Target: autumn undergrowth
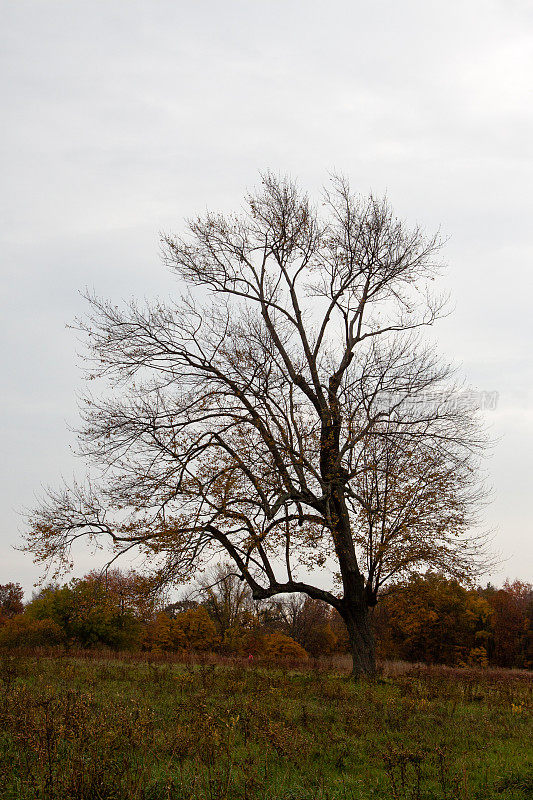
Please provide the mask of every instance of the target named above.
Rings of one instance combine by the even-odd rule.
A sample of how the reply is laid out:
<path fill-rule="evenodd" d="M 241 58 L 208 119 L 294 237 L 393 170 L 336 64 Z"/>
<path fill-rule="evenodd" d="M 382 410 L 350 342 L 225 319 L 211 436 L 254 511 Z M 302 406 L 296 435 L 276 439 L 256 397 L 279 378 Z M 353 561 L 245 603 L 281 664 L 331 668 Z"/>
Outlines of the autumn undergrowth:
<path fill-rule="evenodd" d="M 425 800 L 524 800 L 533 796 L 533 686 L 531 673 L 415 667 L 386 670 L 378 681 L 353 683 L 344 673 L 254 665 L 186 664 L 149 660 L 84 659 L 5 655 L 0 658 L 0 797 L 4 800 L 246 800 Z"/>

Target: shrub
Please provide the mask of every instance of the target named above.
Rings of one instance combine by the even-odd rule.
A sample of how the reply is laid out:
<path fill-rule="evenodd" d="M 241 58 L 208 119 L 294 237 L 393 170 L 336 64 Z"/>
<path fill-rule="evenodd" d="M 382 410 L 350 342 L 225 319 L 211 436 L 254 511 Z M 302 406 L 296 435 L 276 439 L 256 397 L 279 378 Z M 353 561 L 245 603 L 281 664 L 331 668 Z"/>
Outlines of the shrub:
<path fill-rule="evenodd" d="M 149 649 L 155 652 L 170 651 L 174 651 L 184 649 L 186 644 L 185 637 L 182 631 L 176 627 L 173 619 L 166 612 L 160 612 L 156 616 L 149 624 L 146 629 L 143 645 L 145 649 Z"/>
<path fill-rule="evenodd" d="M 213 650 L 219 643 L 216 628 L 207 611 L 202 607 L 188 610 L 177 615 L 173 622 L 173 636 L 178 641 L 183 641 L 184 645 L 186 649 L 199 650 Z"/>
<path fill-rule="evenodd" d="M 51 619 L 35 620 L 23 614 L 19 614 L 8 620 L 0 629 L 0 648 L 16 648 L 29 647 L 52 646 L 59 644 L 64 640 L 64 634 L 60 627 Z"/>
<path fill-rule="evenodd" d="M 159 613 L 147 627 L 143 644 L 145 648 L 155 651 L 166 651 L 195 650 L 202 651 L 215 649 L 219 643 L 216 628 L 204 607 L 198 607 L 178 614 L 174 619 L 164 612 Z"/>
<path fill-rule="evenodd" d="M 487 653 L 485 647 L 477 647 L 472 649 L 471 649 L 469 654 L 468 663 L 471 666 L 487 667 L 489 663 Z"/>
<path fill-rule="evenodd" d="M 337 643 L 337 637 L 333 631 L 329 623 L 313 629 L 310 633 L 306 645 L 307 649 L 312 656 L 316 657 L 322 655 L 329 655 L 335 650 Z"/>
<path fill-rule="evenodd" d="M 308 656 L 305 650 L 295 641 L 290 637 L 281 633 L 274 633 L 264 636 L 261 649 L 261 654 L 269 660 L 306 660 Z"/>

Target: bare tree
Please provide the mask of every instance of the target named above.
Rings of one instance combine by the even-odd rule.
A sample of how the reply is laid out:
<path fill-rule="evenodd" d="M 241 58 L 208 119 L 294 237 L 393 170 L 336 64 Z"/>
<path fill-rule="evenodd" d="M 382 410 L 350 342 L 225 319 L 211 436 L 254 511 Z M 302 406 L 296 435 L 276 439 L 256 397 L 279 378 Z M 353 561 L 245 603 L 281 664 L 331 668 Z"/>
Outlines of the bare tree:
<path fill-rule="evenodd" d="M 324 652 L 328 645 L 332 648 L 336 639 L 330 626 L 332 608 L 321 601 L 312 599 L 301 594 L 294 594 L 276 603 L 276 608 L 285 633 L 295 640 L 310 654 L 317 655 Z"/>
<path fill-rule="evenodd" d="M 381 513 L 383 501 L 364 487 L 372 454 L 390 446 L 408 452 L 408 442 L 416 442 L 417 458 L 426 459 L 428 484 L 433 484 L 432 463 L 449 474 L 472 470 L 481 442 L 472 412 L 449 402 L 452 373 L 419 338 L 418 330 L 435 322 L 443 306 L 427 289 L 437 270 L 438 239 L 408 228 L 394 216 L 386 201 L 353 198 L 344 179 L 333 179 L 317 211 L 292 182 L 266 174 L 259 192 L 247 198 L 247 208 L 240 216 L 207 215 L 189 222 L 186 237 L 163 237 L 164 261 L 188 289 L 178 302 L 142 307 L 133 303 L 123 309 L 90 295 L 92 313 L 82 325 L 91 349 L 91 377 L 105 378 L 111 387 L 103 398 L 87 398 L 80 435 L 82 453 L 104 469 L 99 490 L 77 486 L 50 493 L 44 504 L 32 514 L 28 546 L 39 560 L 69 560 L 71 546 L 80 536 L 110 537 L 117 556 L 135 548 L 143 553 L 160 581 L 183 582 L 212 561 L 229 558 L 257 600 L 297 591 L 335 607 L 347 625 L 356 675 L 375 671 L 370 611 L 387 576 L 401 569 L 431 565 L 436 558 L 457 567 L 467 532 L 469 493 L 450 491 L 426 521 L 425 548 L 411 549 L 408 536 L 376 536 L 374 525 L 361 526 Z M 327 567 L 339 576 L 339 591 L 327 590 L 305 578 Z M 419 500 L 420 509 L 431 499 L 428 493 Z"/>
<path fill-rule="evenodd" d="M 250 588 L 247 583 L 242 581 L 240 575 L 229 563 L 219 563 L 204 576 L 199 582 L 197 593 L 202 597 L 203 603 L 217 627 L 218 633 L 223 637 L 225 633 L 238 625 L 247 611 L 253 609 L 253 602 Z"/>

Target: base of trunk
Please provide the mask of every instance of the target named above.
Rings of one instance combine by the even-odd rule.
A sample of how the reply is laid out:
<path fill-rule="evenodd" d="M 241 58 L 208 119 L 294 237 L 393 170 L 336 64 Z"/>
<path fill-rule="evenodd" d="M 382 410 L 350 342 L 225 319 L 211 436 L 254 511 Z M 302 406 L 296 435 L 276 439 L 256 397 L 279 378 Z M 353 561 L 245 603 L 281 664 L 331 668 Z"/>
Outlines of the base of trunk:
<path fill-rule="evenodd" d="M 361 609 L 347 611 L 343 616 L 349 638 L 353 663 L 352 676 L 357 679 L 363 676 L 374 677 L 376 673 L 375 644 L 370 609 L 366 607 Z"/>

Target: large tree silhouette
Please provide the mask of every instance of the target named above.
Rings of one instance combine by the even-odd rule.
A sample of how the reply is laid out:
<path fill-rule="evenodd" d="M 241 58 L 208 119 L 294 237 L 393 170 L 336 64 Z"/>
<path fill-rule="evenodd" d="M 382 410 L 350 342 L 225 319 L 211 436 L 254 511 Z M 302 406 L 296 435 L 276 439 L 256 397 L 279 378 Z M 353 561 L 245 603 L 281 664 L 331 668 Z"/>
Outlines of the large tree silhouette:
<path fill-rule="evenodd" d="M 165 264 L 179 277 L 182 296 L 176 302 L 120 307 L 90 296 L 91 313 L 82 326 L 89 340 L 92 377 L 107 379 L 110 389 L 86 400 L 80 437 L 82 453 L 103 468 L 100 485 L 51 490 L 46 501 L 32 514 L 28 546 L 40 560 L 68 561 L 72 544 L 81 536 L 110 537 L 117 556 L 136 547 L 159 581 L 186 581 L 215 559 L 231 560 L 257 600 L 295 591 L 329 603 L 341 614 L 349 633 L 356 675 L 375 671 L 370 611 L 386 578 L 434 565 L 455 575 L 475 564 L 475 543 L 468 534 L 472 505 L 478 499 L 474 465 L 481 442 L 473 412 L 454 399 L 450 370 L 420 338 L 418 329 L 433 324 L 443 307 L 427 290 L 437 269 L 438 240 L 398 221 L 385 200 L 353 198 L 344 179 L 333 179 L 316 210 L 293 182 L 267 174 L 259 191 L 247 198 L 247 209 L 238 216 L 207 215 L 189 222 L 186 236 L 163 238 Z M 320 569 L 330 570 L 339 581 L 337 589 L 323 578 L 314 579 Z M 405 504 L 411 510 L 394 526 L 390 515 Z"/>

